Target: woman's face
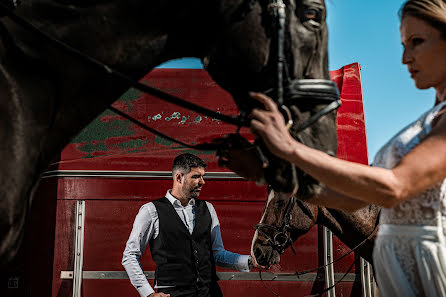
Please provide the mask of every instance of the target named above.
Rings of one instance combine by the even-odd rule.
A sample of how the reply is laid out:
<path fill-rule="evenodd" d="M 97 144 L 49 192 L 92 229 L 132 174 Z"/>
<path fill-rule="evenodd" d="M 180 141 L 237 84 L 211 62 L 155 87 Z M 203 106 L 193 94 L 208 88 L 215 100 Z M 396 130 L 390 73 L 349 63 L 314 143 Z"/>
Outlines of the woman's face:
<path fill-rule="evenodd" d="M 422 89 L 433 87 L 439 92 L 444 92 L 446 88 L 446 42 L 441 36 L 440 31 L 419 19 L 411 16 L 407 16 L 402 19 L 400 30 L 402 43 L 404 47 L 404 51 L 402 59 L 402 63 L 407 65 L 412 78 L 417 88 Z"/>

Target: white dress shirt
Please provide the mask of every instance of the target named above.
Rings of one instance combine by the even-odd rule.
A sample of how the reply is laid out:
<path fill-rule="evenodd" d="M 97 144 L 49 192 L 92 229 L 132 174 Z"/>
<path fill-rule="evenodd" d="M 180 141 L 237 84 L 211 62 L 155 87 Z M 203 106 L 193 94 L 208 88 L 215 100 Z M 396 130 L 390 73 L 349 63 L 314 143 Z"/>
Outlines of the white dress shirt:
<path fill-rule="evenodd" d="M 156 238 L 159 234 L 159 220 L 155 205 L 151 202 L 142 205 L 135 219 L 132 230 L 126 245 L 123 255 L 122 264 L 126 270 L 132 284 L 138 291 L 142 297 L 149 295 L 155 291 L 148 282 L 144 274 L 140 263 L 140 259 L 151 239 Z M 248 262 L 249 256 L 236 254 L 225 250 L 222 241 L 219 221 L 215 210 L 211 203 L 206 202 L 212 220 L 211 227 L 211 236 L 213 255 L 217 266 L 236 270 L 244 272 L 249 272 Z M 184 208 L 180 201 L 170 194 L 170 190 L 168 190 L 165 196 L 172 204 L 178 215 L 192 235 L 195 223 L 195 199 L 192 198 Z M 162 288 L 162 287 L 155 284 L 155 288 Z"/>

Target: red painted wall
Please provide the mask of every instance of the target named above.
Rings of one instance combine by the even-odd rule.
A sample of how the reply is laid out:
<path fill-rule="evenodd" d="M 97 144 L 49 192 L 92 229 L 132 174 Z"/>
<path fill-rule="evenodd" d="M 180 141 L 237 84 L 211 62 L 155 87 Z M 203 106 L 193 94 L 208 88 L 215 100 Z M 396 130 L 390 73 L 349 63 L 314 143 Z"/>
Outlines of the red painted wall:
<path fill-rule="evenodd" d="M 35 203 L 36 207 L 44 201 L 48 207 L 45 217 L 40 217 L 40 224 L 45 223 L 46 229 L 41 231 L 38 226 L 32 226 L 27 238 L 37 240 L 25 246 L 26 261 L 22 263 L 23 271 L 32 271 L 32 275 L 41 275 L 39 281 L 30 281 L 30 274 L 24 274 L 27 292 L 32 292 L 32 296 L 49 296 L 39 293 L 52 291 L 52 297 L 71 297 L 72 280 L 60 280 L 60 272 L 73 270 L 74 260 L 74 220 L 76 200 L 86 200 L 86 210 L 84 260 L 84 270 L 105 271 L 123 271 L 121 264 L 122 253 L 136 214 L 141 205 L 164 195 L 171 184 L 169 180 L 134 178 L 43 178 Z M 105 170 L 170 171 L 172 160 L 176 155 L 188 150 L 178 149 L 177 145 L 155 136 L 109 112 L 105 112 L 99 117 L 64 149 L 58 162 L 50 168 L 54 170 Z M 265 188 L 243 180 L 208 180 L 200 197 L 213 203 L 219 216 L 225 247 L 229 250 L 245 254 L 249 253 L 254 225 L 259 221 L 266 196 Z M 236 131 L 234 127 L 161 101 L 161 100 L 131 90 L 113 105 L 144 123 L 182 141 L 195 144 Z M 367 151 L 359 65 L 355 63 L 331 72 L 332 78 L 337 83 L 341 93 L 342 105 L 338 112 L 338 157 L 367 164 Z M 195 103 L 226 114 L 237 114 L 237 110 L 229 94 L 218 87 L 204 70 L 156 69 L 144 78 L 143 82 Z M 294 256 L 288 249 L 283 256 L 281 263 L 272 268 L 273 272 L 290 272 L 312 268 L 322 264 L 318 249 L 322 240 L 316 227 L 300 238 L 294 246 L 298 254 Z M 110 297 L 139 296 L 128 280 L 83 280 L 83 296 L 105 296 Z M 267 296 L 270 295 L 259 281 L 221 281 L 225 296 Z M 268 285 L 284 297 L 309 294 L 313 283 L 297 282 L 274 282 Z M 337 296 L 361 296 L 360 289 L 356 284 L 352 294 L 352 285 L 344 283 L 336 288 Z M 194 152 L 208 162 L 208 171 L 226 171 L 217 166 L 215 155 L 201 152 Z M 353 254 L 335 265 L 335 272 L 344 272 L 354 259 Z M 37 270 L 32 259 L 39 259 L 34 245 L 45 248 L 45 260 L 40 259 L 42 269 Z M 154 270 L 154 265 L 147 250 L 141 264 L 145 270 Z M 335 258 L 349 250 L 335 239 Z M 38 242 L 35 232 L 45 232 L 45 242 Z M 249 139 L 254 138 L 244 128 L 241 133 Z M 18 296 L 14 290 L 8 290 L 9 296 Z"/>

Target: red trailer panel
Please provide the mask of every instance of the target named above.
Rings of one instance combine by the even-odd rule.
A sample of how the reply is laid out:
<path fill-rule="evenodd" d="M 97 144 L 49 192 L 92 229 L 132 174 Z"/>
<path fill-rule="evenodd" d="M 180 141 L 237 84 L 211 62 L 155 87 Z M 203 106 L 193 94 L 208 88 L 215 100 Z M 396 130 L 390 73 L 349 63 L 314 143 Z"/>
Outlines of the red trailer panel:
<path fill-rule="evenodd" d="M 163 196 L 172 183 L 169 176 L 172 160 L 176 155 L 189 150 L 179 149 L 177 145 L 153 135 L 110 112 L 105 112 L 95 120 L 64 149 L 59 159 L 45 175 L 36 196 L 29 230 L 17 271 L 9 272 L 10 281 L 18 280 L 18 288 L 8 288 L 8 296 L 39 296 L 70 297 L 79 285 L 81 296 L 139 296 L 128 280 L 121 264 L 122 253 L 136 214 L 142 204 Z M 200 197 L 213 203 L 219 216 L 224 244 L 228 250 L 248 255 L 254 231 L 253 227 L 260 219 L 266 197 L 266 189 L 244 180 L 217 166 L 215 154 L 193 151 L 208 163 L 208 179 Z M 129 91 L 113 105 L 144 123 L 184 142 L 195 144 L 235 132 L 235 127 L 175 106 L 135 91 Z M 338 112 L 338 157 L 367 164 L 367 151 L 359 65 L 355 63 L 331 72 L 332 78 L 337 83 L 341 93 L 342 105 Z M 296 256 L 287 250 L 282 257 L 281 263 L 271 268 L 265 279 L 277 278 L 266 283 L 281 296 L 302 296 L 310 294 L 312 288 L 318 291 L 324 289 L 324 273 L 306 275 L 299 279 L 289 276 L 297 270 L 306 270 L 323 264 L 322 227 L 315 228 L 295 242 Z M 218 87 L 204 70 L 156 69 L 144 78 L 143 82 L 211 109 L 227 114 L 238 114 L 237 109 L 229 94 Z M 224 279 L 220 282 L 225 296 L 269 296 L 270 294 L 260 281 L 256 272 L 244 274 L 218 269 Z M 347 279 L 336 287 L 336 296 L 362 296 L 358 268 Z M 335 277 L 340 277 L 356 258 L 353 254 L 335 264 Z M 147 250 L 141 264 L 150 276 L 155 267 Z M 347 248 L 335 238 L 333 250 L 335 259 L 347 252 Z M 242 134 L 249 139 L 254 139 L 247 129 L 242 129 Z M 80 266 L 82 274 L 80 279 L 72 281 Z M 79 234 L 83 236 L 79 253 Z"/>

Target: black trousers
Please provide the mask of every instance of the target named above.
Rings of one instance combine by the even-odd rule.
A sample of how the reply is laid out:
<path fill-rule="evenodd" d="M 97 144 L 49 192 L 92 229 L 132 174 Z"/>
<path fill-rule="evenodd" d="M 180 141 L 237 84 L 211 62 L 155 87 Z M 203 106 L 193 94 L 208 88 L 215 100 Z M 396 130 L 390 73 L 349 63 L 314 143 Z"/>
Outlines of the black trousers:
<path fill-rule="evenodd" d="M 167 294 L 170 294 L 171 297 L 223 297 L 221 290 L 217 282 L 207 285 L 200 285 L 200 284 L 189 286 L 181 286 L 169 288 L 158 289 L 157 291 Z"/>

